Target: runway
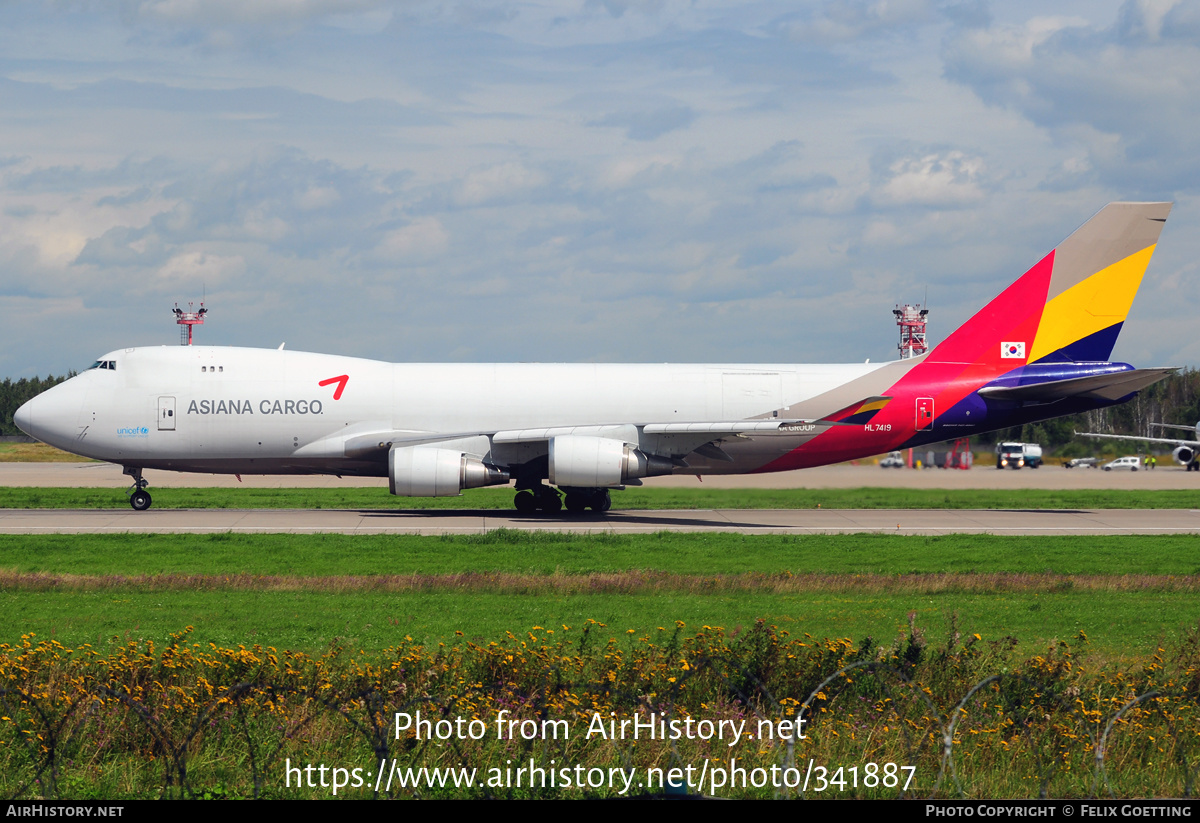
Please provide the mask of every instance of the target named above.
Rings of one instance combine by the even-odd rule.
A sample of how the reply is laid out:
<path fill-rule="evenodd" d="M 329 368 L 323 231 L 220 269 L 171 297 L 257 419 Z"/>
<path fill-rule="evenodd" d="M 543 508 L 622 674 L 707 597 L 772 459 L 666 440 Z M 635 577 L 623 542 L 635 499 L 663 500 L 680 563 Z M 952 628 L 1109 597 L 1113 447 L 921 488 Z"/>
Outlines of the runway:
<path fill-rule="evenodd" d="M 576 533 L 644 534 L 663 531 L 704 533 L 787 534 L 886 533 L 908 535 L 969 534 L 1038 535 L 1200 534 L 1200 510 L 698 510 L 612 511 L 603 515 L 532 516 L 493 510 L 164 510 L 137 513 L 131 510 L 0 510 L 0 534 L 280 533 L 399 534 L 476 534 L 498 529 Z"/>
<path fill-rule="evenodd" d="M 1171 463 L 1152 471 L 1126 472 L 1106 472 L 1094 469 L 1067 469 L 1049 466 L 1034 470 L 996 470 L 993 464 L 979 464 L 970 470 L 923 469 L 882 469 L 869 460 L 856 464 L 841 464 L 797 471 L 753 475 L 705 476 L 702 482 L 692 474 L 643 479 L 646 488 L 658 487 L 710 489 L 852 488 L 873 487 L 932 489 L 986 488 L 991 489 L 1200 489 L 1200 473 L 1189 472 Z M 125 489 L 131 481 L 116 464 L 93 463 L 0 463 L 0 487 L 107 487 L 115 491 Z M 151 490 L 175 488 L 298 488 L 387 487 L 386 478 L 340 478 L 323 475 L 242 476 L 180 473 L 165 471 L 146 471 Z"/>
<path fill-rule="evenodd" d="M 706 510 L 620 511 L 619 493 L 613 497 L 618 509 L 601 516 L 525 515 L 503 510 L 407 510 L 399 497 L 393 510 L 279 510 L 155 509 L 140 513 L 127 509 L 77 511 L 0 509 L 0 534 L 256 532 L 374 534 L 472 534 L 501 528 L 579 533 L 726 532 L 773 534 L 893 533 L 934 535 L 952 533 L 1037 534 L 1157 534 L 1200 533 L 1200 511 L 1194 510 Z M 1200 487 L 1200 476 L 1174 467 L 1131 473 L 1047 467 L 1034 471 L 999 471 L 989 466 L 969 470 L 883 470 L 870 463 L 838 465 L 778 474 L 705 478 L 702 483 L 691 475 L 648 479 L 645 485 L 706 488 L 847 488 L 882 486 L 905 488 L 1191 489 Z M 0 463 L 0 486 L 110 487 L 117 496 L 130 483 L 117 466 L 101 463 Z M 243 485 L 233 476 L 148 472 L 153 490 L 186 487 L 341 487 L 386 485 L 386 480 L 319 476 L 245 476 Z"/>

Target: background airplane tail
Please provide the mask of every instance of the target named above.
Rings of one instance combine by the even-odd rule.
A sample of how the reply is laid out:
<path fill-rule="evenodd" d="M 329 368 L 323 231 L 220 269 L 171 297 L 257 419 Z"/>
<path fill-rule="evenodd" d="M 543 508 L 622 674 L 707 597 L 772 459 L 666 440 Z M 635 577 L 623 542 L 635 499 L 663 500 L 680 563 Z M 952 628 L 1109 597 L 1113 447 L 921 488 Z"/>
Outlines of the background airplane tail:
<path fill-rule="evenodd" d="M 1147 267 L 1172 204 L 1118 202 L 1107 205 L 1031 269 L 928 354 L 926 363 L 957 363 L 1000 372 L 1039 362 L 1098 362 L 1108 360 Z"/>

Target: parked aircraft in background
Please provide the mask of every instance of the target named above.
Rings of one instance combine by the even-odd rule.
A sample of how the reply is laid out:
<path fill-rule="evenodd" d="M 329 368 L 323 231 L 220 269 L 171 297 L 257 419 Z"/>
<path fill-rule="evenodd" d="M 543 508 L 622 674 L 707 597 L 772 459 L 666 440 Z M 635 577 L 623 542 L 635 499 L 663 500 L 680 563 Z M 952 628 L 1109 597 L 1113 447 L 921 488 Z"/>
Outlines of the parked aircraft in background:
<path fill-rule="evenodd" d="M 1188 471 L 1200 471 L 1200 421 L 1194 426 L 1173 424 L 1151 423 L 1153 427 L 1179 430 L 1189 432 L 1197 436 L 1194 440 L 1163 438 L 1156 438 L 1109 434 L 1075 432 L 1075 436 L 1159 444 L 1173 447 L 1172 458 L 1178 463 L 1186 467 Z"/>
<path fill-rule="evenodd" d="M 119 464 L 134 478 L 129 501 L 137 511 L 151 507 L 144 469 L 237 474 L 327 474 L 389 477 L 391 493 L 403 496 L 457 495 L 464 489 L 515 482 L 518 510 L 559 511 L 564 499 L 568 510 L 607 510 L 609 491 L 665 474 L 730 474 L 783 471 L 839 462 L 1121 403 L 1174 369 L 1141 369 L 1108 360 L 1171 208 L 1169 203 L 1112 203 L 1102 210 L 934 349 L 923 355 L 888 363 L 843 365 L 399 364 L 293 351 L 211 347 L 130 348 L 105 354 L 92 368 L 27 402 L 15 413 L 15 424 L 35 438 L 77 454 Z"/>

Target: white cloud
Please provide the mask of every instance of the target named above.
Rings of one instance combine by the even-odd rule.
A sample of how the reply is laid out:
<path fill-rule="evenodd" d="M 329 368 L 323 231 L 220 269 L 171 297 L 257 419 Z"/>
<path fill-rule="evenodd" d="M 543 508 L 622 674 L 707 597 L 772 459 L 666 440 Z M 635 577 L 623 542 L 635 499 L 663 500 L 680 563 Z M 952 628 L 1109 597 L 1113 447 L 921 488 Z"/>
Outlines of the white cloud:
<path fill-rule="evenodd" d="M 244 258 L 237 256 L 221 256 L 197 251 L 193 251 L 173 256 L 154 273 L 158 280 L 181 285 L 210 287 L 218 285 L 229 279 L 243 276 L 246 267 Z"/>
<path fill-rule="evenodd" d="M 312 186 L 299 196 L 295 204 L 302 210 L 308 211 L 327 208 L 337 204 L 341 199 L 341 195 L 335 188 L 327 186 Z"/>
<path fill-rule="evenodd" d="M 1200 86 L 1200 35 L 1189 23 L 1200 8 L 1196 0 L 1127 0 L 1114 22 L 1105 27 L 1081 19 L 1033 17 L 1021 24 L 959 31 L 946 41 L 946 76 L 973 89 L 985 102 L 1012 109 L 1051 133 L 1075 154 L 1081 147 L 1098 180 L 1122 189 L 1125 196 L 1160 197 L 1172 190 L 1200 190 L 1200 98 L 1192 91 Z"/>
<path fill-rule="evenodd" d="M 125 13 L 135 19 L 145 19 L 165 22 L 212 25 L 227 25 L 253 23 L 281 22 L 336 15 L 343 16 L 371 10 L 383 4 L 381 0 L 254 0 L 248 3 L 241 0 L 135 0 L 125 4 Z"/>
<path fill-rule="evenodd" d="M 872 193 L 872 201 L 882 206 L 899 206 L 912 205 L 942 207 L 957 207 L 980 200 L 985 194 L 980 184 L 984 167 L 982 159 L 955 151 L 929 152 L 892 161 L 883 173 L 881 182 Z"/>
<path fill-rule="evenodd" d="M 835 0 L 826 4 L 806 19 L 790 26 L 790 34 L 795 40 L 816 42 L 843 41 L 853 40 L 865 36 L 908 29 L 931 20 L 934 15 L 934 6 L 931 0 Z"/>
<path fill-rule="evenodd" d="M 636 180 L 647 180 L 677 170 L 682 162 L 682 158 L 666 155 L 657 154 L 646 156 L 620 158 L 608 164 L 600 174 L 599 183 L 610 188 L 620 188 L 629 186 Z"/>
<path fill-rule="evenodd" d="M 518 162 L 508 162 L 480 169 L 473 170 L 467 174 L 458 188 L 456 199 L 459 203 L 466 205 L 478 205 L 488 202 L 503 199 L 543 185 L 547 179 L 543 174 Z"/>
<path fill-rule="evenodd" d="M 439 219 L 431 217 L 416 218 L 409 224 L 388 232 L 380 242 L 377 250 L 380 255 L 386 259 L 398 262 L 418 262 L 443 252 L 447 248 L 450 235 Z"/>

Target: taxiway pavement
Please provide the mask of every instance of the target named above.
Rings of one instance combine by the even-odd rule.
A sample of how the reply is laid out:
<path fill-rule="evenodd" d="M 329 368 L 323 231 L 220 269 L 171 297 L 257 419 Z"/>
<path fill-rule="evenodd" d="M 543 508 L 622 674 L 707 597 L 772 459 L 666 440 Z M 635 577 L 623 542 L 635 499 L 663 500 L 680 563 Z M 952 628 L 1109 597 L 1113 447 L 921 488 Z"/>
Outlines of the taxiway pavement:
<path fill-rule="evenodd" d="M 662 531 L 811 534 L 866 532 L 908 534 L 982 533 L 1005 534 L 1153 534 L 1200 533 L 1200 510 L 714 510 L 612 511 L 602 516 L 527 515 L 501 510 L 411 510 L 398 498 L 394 510 L 276 510 L 154 509 L 141 513 L 126 509 L 73 511 L 0 509 L 0 533 L 19 534 L 71 533 L 175 533 L 222 532 L 451 534 L 479 533 L 501 528 L 587 533 L 644 533 Z M 829 466 L 797 472 L 729 477 L 707 476 L 701 484 L 693 475 L 647 479 L 645 485 L 706 488 L 829 488 L 886 487 L 928 489 L 966 488 L 1119 489 L 1200 489 L 1200 475 L 1173 466 L 1133 473 L 1052 467 L 1015 471 L 980 466 L 967 471 L 886 469 L 868 463 Z M 116 496 L 130 483 L 118 466 L 101 463 L 0 463 L 0 486 L 111 487 Z M 261 488 L 375 486 L 386 485 L 386 479 L 317 476 L 245 476 L 243 487 Z M 186 474 L 147 471 L 152 490 L 186 487 L 239 487 L 239 479 L 225 475 Z"/>
<path fill-rule="evenodd" d="M 354 534 L 472 534 L 501 529 L 579 533 L 730 532 L 749 534 L 802 534 L 881 533 L 923 535 L 978 533 L 1015 535 L 1200 534 L 1200 510 L 765 510 L 704 510 L 612 511 L 602 515 L 533 516 L 494 510 L 234 510 L 230 509 L 154 510 L 8 510 L 0 510 L 0 533 L 14 534 L 151 533 L 331 533 Z"/>
<path fill-rule="evenodd" d="M 797 471 L 766 474 L 725 476 L 707 475 L 701 482 L 693 475 L 645 478 L 645 487 L 738 488 L 838 488 L 883 487 L 931 489 L 976 488 L 1003 489 L 1200 489 L 1200 473 L 1189 472 L 1171 463 L 1154 470 L 1104 472 L 1098 469 L 1066 469 L 1055 466 L 1018 470 L 997 470 L 993 465 L 978 465 L 970 470 L 944 469 L 881 469 L 871 461 L 857 464 L 841 464 Z M 127 488 L 131 481 L 116 464 L 93 463 L 0 463 L 0 486 L 51 487 L 110 487 L 117 491 Z M 341 478 L 320 475 L 244 476 L 240 480 L 232 475 L 194 474 L 149 470 L 144 474 L 152 489 L 213 487 L 230 488 L 290 488 L 387 487 L 387 478 Z"/>

